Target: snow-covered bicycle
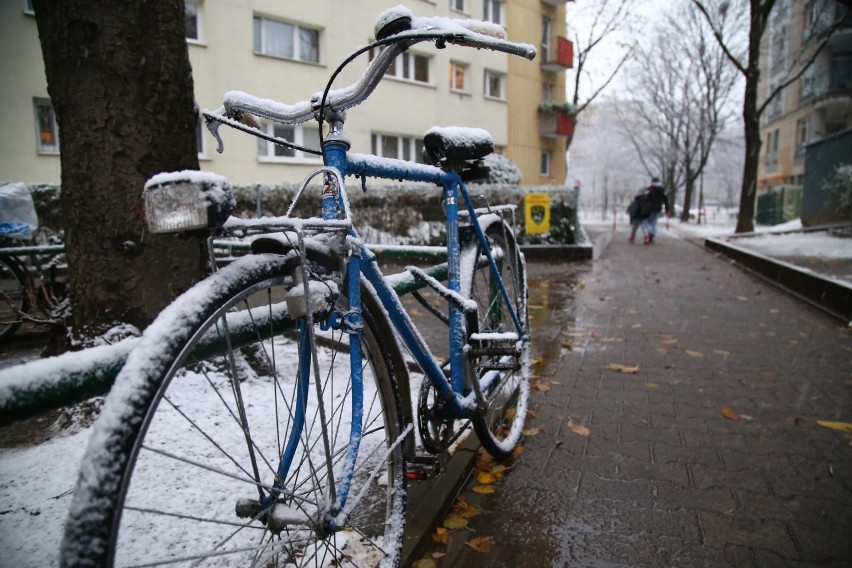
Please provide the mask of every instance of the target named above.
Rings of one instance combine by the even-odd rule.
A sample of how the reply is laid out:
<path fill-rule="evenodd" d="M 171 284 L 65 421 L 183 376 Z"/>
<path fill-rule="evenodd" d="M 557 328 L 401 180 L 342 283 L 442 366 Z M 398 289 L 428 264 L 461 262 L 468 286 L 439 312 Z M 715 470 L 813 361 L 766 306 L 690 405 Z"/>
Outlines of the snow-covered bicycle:
<path fill-rule="evenodd" d="M 507 457 L 520 440 L 528 401 L 530 336 L 524 259 L 514 238 L 512 206 L 474 207 L 463 180 L 481 174 L 481 159 L 494 149 L 489 133 L 475 128 L 431 128 L 423 142 L 436 166 L 350 153 L 343 113 L 368 97 L 396 57 L 414 44 L 427 41 L 496 50 L 533 59 L 534 47 L 507 41 L 502 27 L 478 21 L 415 17 L 407 8 L 395 7 L 378 17 L 375 42 L 350 56 L 332 76 L 325 90 L 310 101 L 287 105 L 237 92 L 227 93 L 223 107 L 205 115 L 222 148 L 218 130 L 223 124 L 263 137 L 269 136 L 250 125 L 255 116 L 290 126 L 315 119 L 329 124 L 322 150 L 325 165 L 307 177 L 284 217 L 247 220 L 228 217 L 233 203 L 228 181 L 214 174 L 195 172 L 160 174 L 145 184 L 146 213 L 152 231 L 211 229 L 211 236 L 250 237 L 253 252 L 217 271 L 177 299 L 150 325 L 113 386 L 86 453 L 63 541 L 63 565 L 397 566 L 404 533 L 407 472 L 429 470 L 471 422 L 483 446 L 497 457 Z M 344 182 L 345 175 L 432 182 L 441 188 L 446 215 L 447 262 L 427 269 L 408 267 L 401 274 L 385 277 L 355 229 Z M 447 310 L 434 310 L 447 326 L 450 358 L 443 363 L 432 353 L 399 299 L 402 291 L 426 288 L 438 293 Z M 329 87 L 342 68 L 362 52 L 382 47 L 357 84 L 333 92 Z M 322 187 L 322 210 L 316 217 L 295 215 L 313 180 Z M 426 377 L 413 397 L 409 384 L 409 366 Z"/>

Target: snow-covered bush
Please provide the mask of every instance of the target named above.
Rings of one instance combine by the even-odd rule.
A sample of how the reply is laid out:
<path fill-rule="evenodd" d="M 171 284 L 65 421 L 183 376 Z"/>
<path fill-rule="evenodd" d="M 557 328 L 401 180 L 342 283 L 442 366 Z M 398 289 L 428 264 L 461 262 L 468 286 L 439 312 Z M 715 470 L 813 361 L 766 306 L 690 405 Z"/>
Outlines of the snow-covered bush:
<path fill-rule="evenodd" d="M 489 175 L 486 183 L 495 184 L 519 185 L 521 180 L 521 172 L 514 162 L 508 158 L 500 154 L 492 153 L 484 158 L 484 163 L 489 169 Z"/>

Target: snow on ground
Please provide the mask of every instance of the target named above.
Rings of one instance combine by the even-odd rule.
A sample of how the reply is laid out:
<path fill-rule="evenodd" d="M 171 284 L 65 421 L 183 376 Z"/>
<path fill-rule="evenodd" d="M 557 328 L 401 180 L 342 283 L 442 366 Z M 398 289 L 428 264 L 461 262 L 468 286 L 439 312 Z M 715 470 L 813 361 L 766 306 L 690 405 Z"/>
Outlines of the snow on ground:
<path fill-rule="evenodd" d="M 0 547 L 3 557 L 0 565 L 13 567 L 49 567 L 58 565 L 58 549 L 64 521 L 67 515 L 81 460 L 90 435 L 90 428 L 66 437 L 58 437 L 39 445 L 22 448 L 0 450 Z"/>

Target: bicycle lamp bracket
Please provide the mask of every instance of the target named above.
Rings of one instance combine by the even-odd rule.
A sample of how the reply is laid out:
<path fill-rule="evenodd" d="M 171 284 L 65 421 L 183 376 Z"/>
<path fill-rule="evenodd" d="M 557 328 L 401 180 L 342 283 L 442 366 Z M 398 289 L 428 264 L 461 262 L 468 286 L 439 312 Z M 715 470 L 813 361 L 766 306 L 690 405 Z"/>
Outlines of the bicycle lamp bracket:
<path fill-rule="evenodd" d="M 188 170 L 157 174 L 146 182 L 143 193 L 146 222 L 151 233 L 171 233 L 221 227 L 228 218 L 235 207 L 235 199 L 229 181 L 223 176 L 213 173 Z"/>

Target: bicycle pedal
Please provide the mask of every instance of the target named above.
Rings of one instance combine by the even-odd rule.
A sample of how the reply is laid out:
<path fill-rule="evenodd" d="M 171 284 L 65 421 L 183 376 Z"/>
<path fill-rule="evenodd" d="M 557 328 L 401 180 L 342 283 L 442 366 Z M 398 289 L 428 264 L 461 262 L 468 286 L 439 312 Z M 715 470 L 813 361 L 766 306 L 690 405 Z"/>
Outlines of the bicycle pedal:
<path fill-rule="evenodd" d="M 503 355 L 518 356 L 522 350 L 516 333 L 508 332 L 510 333 L 476 333 L 472 334 L 468 341 L 468 346 L 466 350 L 469 356 L 473 357 Z"/>
<path fill-rule="evenodd" d="M 407 467 L 406 478 L 410 481 L 421 481 L 435 478 L 446 472 L 446 454 L 440 454 L 436 455 L 428 454 L 423 454 L 416 456 L 407 462 Z"/>

